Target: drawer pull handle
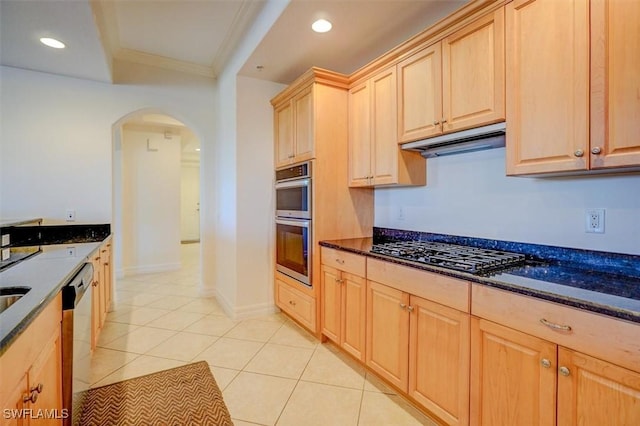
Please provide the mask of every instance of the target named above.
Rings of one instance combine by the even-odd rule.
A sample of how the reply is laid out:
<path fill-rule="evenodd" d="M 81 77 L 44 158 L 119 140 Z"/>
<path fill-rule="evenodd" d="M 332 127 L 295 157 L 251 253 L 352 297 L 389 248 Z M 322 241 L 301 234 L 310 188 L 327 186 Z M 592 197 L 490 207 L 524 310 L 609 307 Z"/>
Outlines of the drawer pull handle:
<path fill-rule="evenodd" d="M 566 367 L 563 366 L 559 368 L 559 373 L 565 377 L 570 375 L 570 370 Z"/>
<path fill-rule="evenodd" d="M 30 392 L 36 392 L 39 394 L 41 393 L 43 389 L 43 384 L 39 382 L 37 386 L 33 386 L 30 388 Z"/>
<path fill-rule="evenodd" d="M 551 362 L 547 359 L 542 359 L 541 361 L 541 365 L 545 368 L 550 368 L 551 366 Z"/>
<path fill-rule="evenodd" d="M 568 332 L 572 330 L 571 326 L 557 324 L 549 321 L 544 318 L 542 318 L 541 320 L 540 318 L 540 323 L 552 329 L 557 330 Z"/>
<path fill-rule="evenodd" d="M 290 300 L 289 303 L 290 305 L 295 306 L 296 306 L 296 302 L 292 300 Z"/>
<path fill-rule="evenodd" d="M 335 261 L 340 264 L 344 264 L 344 260 L 342 259 L 336 258 Z"/>

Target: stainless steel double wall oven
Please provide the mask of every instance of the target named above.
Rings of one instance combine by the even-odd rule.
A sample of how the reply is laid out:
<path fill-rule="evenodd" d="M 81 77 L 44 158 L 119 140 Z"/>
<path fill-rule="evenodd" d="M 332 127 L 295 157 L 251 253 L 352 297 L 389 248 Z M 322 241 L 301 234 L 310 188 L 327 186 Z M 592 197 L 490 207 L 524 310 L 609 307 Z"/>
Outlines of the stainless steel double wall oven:
<path fill-rule="evenodd" d="M 312 226 L 312 170 L 310 161 L 298 165 L 276 171 L 275 182 L 276 214 L 276 270 L 294 278 L 306 285 L 311 286 Z"/>

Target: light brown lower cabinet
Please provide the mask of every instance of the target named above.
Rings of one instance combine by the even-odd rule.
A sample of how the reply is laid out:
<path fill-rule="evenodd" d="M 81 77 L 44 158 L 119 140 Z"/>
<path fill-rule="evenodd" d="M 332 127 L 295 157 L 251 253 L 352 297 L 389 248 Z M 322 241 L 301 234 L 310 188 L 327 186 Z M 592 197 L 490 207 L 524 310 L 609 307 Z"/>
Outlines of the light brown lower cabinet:
<path fill-rule="evenodd" d="M 357 359 L 364 361 L 365 335 L 366 287 L 365 278 L 324 265 L 322 265 L 321 286 L 321 292 L 323 300 L 321 318 L 323 334 Z"/>
<path fill-rule="evenodd" d="M 44 309 L 0 357 L 0 402 L 2 425 L 62 425 L 62 369 L 61 330 L 62 311 L 61 296 L 57 295 Z"/>
<path fill-rule="evenodd" d="M 471 317 L 471 425 L 575 425 L 598 426 L 604 425 L 619 426 L 640 424 L 640 373 L 632 371 L 513 329 L 482 319 Z"/>
<path fill-rule="evenodd" d="M 290 279 L 282 275 L 277 273 L 275 280 L 276 298 L 275 296 L 277 306 L 302 325 L 314 333 L 316 329 L 316 299 L 294 287 L 296 280 Z M 301 284 L 296 285 L 301 287 Z"/>
<path fill-rule="evenodd" d="M 367 321 L 366 364 L 379 375 L 450 425 L 468 425 L 469 384 L 469 314 L 462 312 L 373 281 L 367 281 Z"/>

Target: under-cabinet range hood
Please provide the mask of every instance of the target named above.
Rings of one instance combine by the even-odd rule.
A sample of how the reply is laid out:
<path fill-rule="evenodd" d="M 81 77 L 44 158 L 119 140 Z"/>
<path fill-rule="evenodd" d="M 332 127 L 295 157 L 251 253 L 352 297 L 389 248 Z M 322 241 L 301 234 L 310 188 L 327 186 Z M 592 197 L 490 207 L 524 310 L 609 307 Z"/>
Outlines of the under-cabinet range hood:
<path fill-rule="evenodd" d="M 505 147 L 505 142 L 506 122 L 493 124 L 443 135 L 422 140 L 402 144 L 401 148 L 405 150 L 419 151 L 423 157 L 427 158 L 448 155 L 465 152 L 502 147 Z"/>

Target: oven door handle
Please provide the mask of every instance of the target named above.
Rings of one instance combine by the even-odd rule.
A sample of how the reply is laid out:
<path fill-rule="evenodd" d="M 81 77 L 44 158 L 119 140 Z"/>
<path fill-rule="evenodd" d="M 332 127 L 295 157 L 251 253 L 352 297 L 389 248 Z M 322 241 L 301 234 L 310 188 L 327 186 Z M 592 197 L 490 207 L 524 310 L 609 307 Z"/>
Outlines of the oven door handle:
<path fill-rule="evenodd" d="M 300 180 L 295 180 L 277 183 L 275 184 L 275 188 L 278 189 L 294 188 L 299 187 L 309 187 L 310 183 L 310 179 L 302 179 Z"/>
<path fill-rule="evenodd" d="M 310 224 L 310 220 L 304 220 L 286 219 L 276 218 L 275 222 L 276 224 L 293 226 L 305 228 L 309 228 Z"/>

